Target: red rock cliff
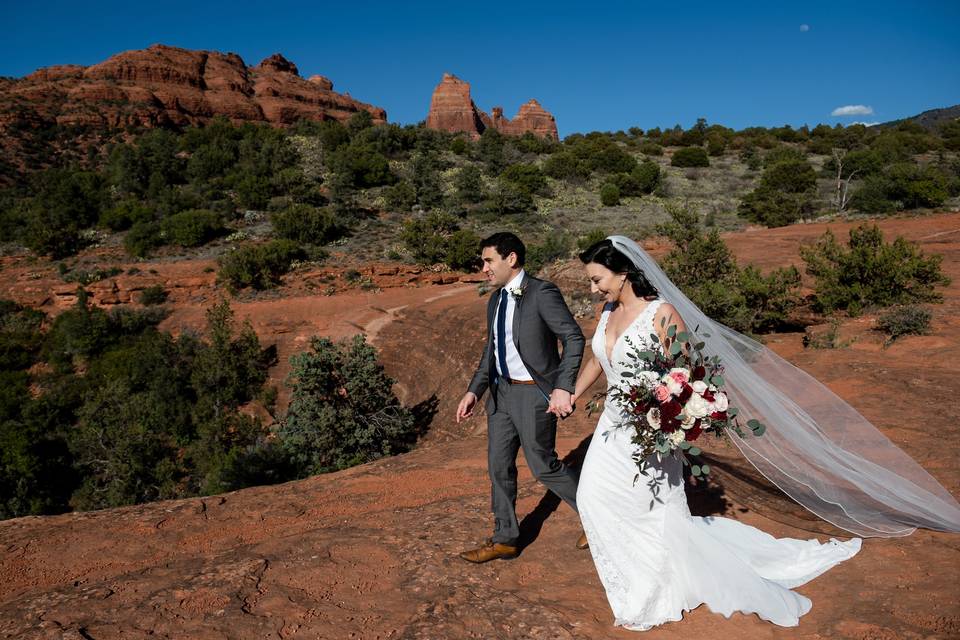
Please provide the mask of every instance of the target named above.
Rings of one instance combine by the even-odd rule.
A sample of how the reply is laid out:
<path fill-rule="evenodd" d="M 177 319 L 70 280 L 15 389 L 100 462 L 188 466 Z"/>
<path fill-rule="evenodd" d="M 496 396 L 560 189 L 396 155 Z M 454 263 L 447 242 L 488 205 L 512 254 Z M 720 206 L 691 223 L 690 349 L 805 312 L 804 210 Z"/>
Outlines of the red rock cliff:
<path fill-rule="evenodd" d="M 502 107 L 493 107 L 491 116 L 477 108 L 471 97 L 470 84 L 447 72 L 435 89 L 426 123 L 429 128 L 453 132 L 467 132 L 473 137 L 477 137 L 488 127 L 494 128 L 505 134 L 512 135 L 521 135 L 528 131 L 545 138 L 559 139 L 555 118 L 534 99 L 522 105 L 517 116 L 512 120 L 503 116 Z"/>
<path fill-rule="evenodd" d="M 276 125 L 289 125 L 300 119 L 319 120 L 345 120 L 355 113 L 364 110 L 370 112 L 375 123 L 386 123 L 386 111 L 333 91 L 333 83 L 321 76 L 302 79 L 295 65 L 278 53 L 249 68 L 237 54 L 189 50 L 155 44 L 146 49 L 123 52 L 93 66 L 63 65 L 41 69 L 23 78 L 0 83 L 0 135 L 9 124 L 34 125 L 41 123 L 82 124 L 103 127 L 186 125 L 203 123 L 216 116 L 225 116 L 235 122 L 264 122 Z"/>

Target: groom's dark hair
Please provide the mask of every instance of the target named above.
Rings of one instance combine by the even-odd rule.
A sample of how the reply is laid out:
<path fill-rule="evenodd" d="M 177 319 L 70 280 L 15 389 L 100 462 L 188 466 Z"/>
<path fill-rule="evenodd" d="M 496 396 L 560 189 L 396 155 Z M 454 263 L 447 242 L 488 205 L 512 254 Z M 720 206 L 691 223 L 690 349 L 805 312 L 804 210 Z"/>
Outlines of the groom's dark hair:
<path fill-rule="evenodd" d="M 516 267 L 523 267 L 525 260 L 525 246 L 518 236 L 510 232 L 498 232 L 482 240 L 479 247 L 481 252 L 485 247 L 494 247 L 503 260 L 512 252 L 516 253 L 517 259 Z"/>

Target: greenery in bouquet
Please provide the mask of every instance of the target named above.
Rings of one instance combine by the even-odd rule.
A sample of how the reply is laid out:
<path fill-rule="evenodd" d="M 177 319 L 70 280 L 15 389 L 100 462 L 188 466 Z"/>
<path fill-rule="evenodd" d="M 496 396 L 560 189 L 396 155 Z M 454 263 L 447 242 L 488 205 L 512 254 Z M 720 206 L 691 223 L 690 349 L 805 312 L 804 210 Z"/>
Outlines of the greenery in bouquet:
<path fill-rule="evenodd" d="M 710 472 L 709 465 L 700 462 L 701 449 L 694 444 L 704 433 L 724 437 L 729 429 L 741 437 L 747 436 L 738 416 L 739 410 L 729 405 L 723 374 L 724 368 L 719 356 L 704 356 L 705 342 L 695 340 L 694 332 L 678 331 L 677 325 L 669 325 L 663 340 L 655 333 L 650 334 L 650 348 L 641 348 L 627 338 L 629 360 L 620 375 L 628 382 L 611 390 L 609 399 L 620 407 L 623 419 L 616 427 L 633 432 L 632 441 L 636 446 L 633 457 L 639 468 L 635 481 L 642 475 L 649 477 L 655 496 L 662 477 L 650 474 L 652 460 L 672 455 L 679 458 L 695 478 L 705 478 Z M 756 436 L 761 436 L 767 427 L 755 419 L 746 421 L 746 427 Z M 662 329 L 667 319 L 661 319 Z"/>

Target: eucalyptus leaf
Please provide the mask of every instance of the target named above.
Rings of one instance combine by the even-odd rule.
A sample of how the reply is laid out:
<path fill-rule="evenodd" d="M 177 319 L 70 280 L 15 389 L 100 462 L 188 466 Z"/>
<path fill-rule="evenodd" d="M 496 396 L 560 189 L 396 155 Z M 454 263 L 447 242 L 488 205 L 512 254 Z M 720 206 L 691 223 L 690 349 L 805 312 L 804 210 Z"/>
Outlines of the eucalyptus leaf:
<path fill-rule="evenodd" d="M 709 465 L 702 465 L 701 467 L 701 471 L 703 475 L 707 475 L 710 473 L 710 469 Z"/>
<path fill-rule="evenodd" d="M 670 347 L 670 354 L 675 356 L 680 353 L 682 348 L 680 343 L 678 342 L 674 342 Z"/>
<path fill-rule="evenodd" d="M 739 411 L 739 409 L 735 407 L 731 407 L 733 408 L 729 408 L 727 412 L 728 418 L 732 418 L 738 415 Z"/>
<path fill-rule="evenodd" d="M 702 452 L 698 447 L 694 446 L 691 445 L 688 451 L 689 455 L 697 456 L 701 454 Z"/>
<path fill-rule="evenodd" d="M 685 331 L 678 334 L 677 335 L 677 339 L 682 342 L 688 342 L 690 339 L 690 334 Z"/>
<path fill-rule="evenodd" d="M 694 349 L 698 351 L 702 350 L 705 346 L 705 342 L 699 342 L 694 345 Z"/>
<path fill-rule="evenodd" d="M 700 477 L 702 469 L 699 465 L 693 465 L 691 469 L 691 472 L 694 477 Z"/>
<path fill-rule="evenodd" d="M 627 378 L 631 378 L 635 377 L 634 373 L 627 371 L 623 371 L 622 373 L 621 371 L 621 376 Z"/>
<path fill-rule="evenodd" d="M 651 339 L 654 343 L 658 343 L 661 341 L 660 340 L 656 333 L 652 333 L 650 335 Z"/>
<path fill-rule="evenodd" d="M 671 338 L 675 337 L 677 332 L 677 328 L 676 325 L 672 325 L 668 328 L 667 332 L 667 336 Z"/>
<path fill-rule="evenodd" d="M 747 421 L 747 426 L 752 430 L 754 430 L 761 426 L 762 426 L 758 419 L 751 419 Z"/>
<path fill-rule="evenodd" d="M 715 375 L 711 377 L 710 382 L 715 386 L 719 387 L 724 385 L 724 378 L 720 375 Z"/>
<path fill-rule="evenodd" d="M 753 430 L 753 432 L 755 436 L 759 436 L 763 435 L 764 432 L 765 434 L 766 429 L 765 425 L 761 424 L 758 427 Z"/>

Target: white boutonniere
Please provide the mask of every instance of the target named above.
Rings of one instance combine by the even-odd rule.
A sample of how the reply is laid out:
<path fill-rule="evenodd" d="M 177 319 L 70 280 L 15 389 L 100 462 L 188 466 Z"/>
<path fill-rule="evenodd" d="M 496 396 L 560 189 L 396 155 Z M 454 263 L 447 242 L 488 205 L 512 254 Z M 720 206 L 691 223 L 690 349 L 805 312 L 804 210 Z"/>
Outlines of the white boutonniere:
<path fill-rule="evenodd" d="M 514 287 L 509 289 L 508 288 L 509 293 L 516 299 L 520 299 L 523 294 L 523 287 Z"/>

